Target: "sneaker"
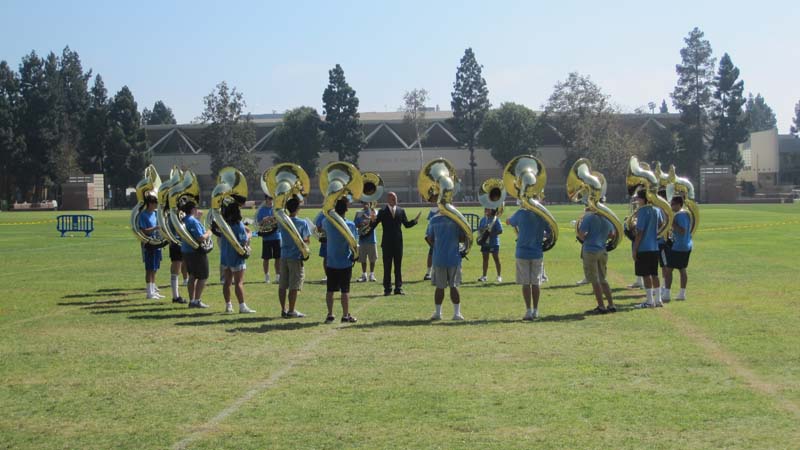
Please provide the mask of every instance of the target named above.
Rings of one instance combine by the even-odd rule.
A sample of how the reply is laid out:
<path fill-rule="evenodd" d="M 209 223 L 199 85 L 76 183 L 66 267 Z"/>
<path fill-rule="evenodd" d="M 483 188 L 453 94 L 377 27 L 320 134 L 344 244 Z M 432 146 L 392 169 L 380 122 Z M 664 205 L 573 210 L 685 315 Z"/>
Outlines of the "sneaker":
<path fill-rule="evenodd" d="M 281 315 L 282 318 L 288 318 L 290 317 L 287 312 L 282 310 Z"/>
<path fill-rule="evenodd" d="M 534 316 L 532 312 L 531 313 L 527 313 L 527 311 L 522 320 L 525 321 L 532 321 L 534 320 Z"/>
<path fill-rule="evenodd" d="M 655 307 L 664 307 L 664 305 L 663 301 L 658 301 L 655 303 Z"/>
<path fill-rule="evenodd" d="M 182 304 L 186 304 L 188 303 L 187 300 L 186 300 L 179 296 L 180 297 L 174 298 L 172 299 L 172 303 Z"/>
<path fill-rule="evenodd" d="M 617 308 L 614 306 L 610 306 L 606 308 L 606 311 L 609 313 L 613 313 L 617 312 Z"/>
<path fill-rule="evenodd" d="M 586 311 L 586 314 L 591 314 L 596 315 L 601 314 L 605 314 L 608 312 L 607 309 L 599 306 L 591 310 Z"/>
<path fill-rule="evenodd" d="M 538 310 L 534 310 L 532 315 L 534 320 L 539 318 L 539 314 Z"/>
<path fill-rule="evenodd" d="M 502 283 L 502 277 L 500 276 L 498 276 L 496 280 L 497 280 L 497 283 Z"/>
<path fill-rule="evenodd" d="M 677 301 L 685 301 L 686 299 L 686 297 L 679 294 L 678 294 L 675 299 Z"/>
<path fill-rule="evenodd" d="M 275 282 L 278 283 L 280 282 L 280 274 L 276 274 L 275 277 Z"/>
<path fill-rule="evenodd" d="M 156 294 L 148 294 L 146 297 L 146 299 L 151 300 L 158 300 L 164 297 L 161 297 Z"/>
<path fill-rule="evenodd" d="M 546 274 L 543 274 L 541 277 L 541 283 L 544 283 L 549 281 L 549 279 Z"/>
<path fill-rule="evenodd" d="M 326 317 L 325 322 L 327 324 L 329 324 L 335 321 L 335 316 L 331 315 Z"/>
<path fill-rule="evenodd" d="M 438 321 L 442 319 L 442 317 L 440 313 L 435 313 L 431 316 L 430 320 L 434 321 Z"/>
<path fill-rule="evenodd" d="M 291 311 L 287 312 L 287 317 L 290 318 L 302 318 L 306 315 L 296 310 L 293 311 Z"/>
<path fill-rule="evenodd" d="M 576 282 L 575 284 L 581 286 L 579 285 L 583 285 L 588 284 L 588 280 L 587 282 L 586 278 L 583 278 L 583 279 Z"/>
<path fill-rule="evenodd" d="M 431 279 L 431 275 L 428 273 L 426 273 L 423 279 L 425 281 L 430 281 Z"/>
<path fill-rule="evenodd" d="M 351 315 L 347 314 L 349 315 L 342 317 L 341 322 L 342 323 L 353 323 L 357 322 L 357 319 Z"/>
<path fill-rule="evenodd" d="M 465 320 L 463 316 L 460 314 L 454 314 L 454 315 L 452 318 L 453 321 L 461 321 Z"/>
<path fill-rule="evenodd" d="M 322 278 L 321 281 L 323 282 L 327 282 L 327 276 L 326 276 Z"/>
<path fill-rule="evenodd" d="M 652 308 L 656 307 L 654 303 L 649 303 L 645 301 L 646 302 L 643 302 L 634 306 L 634 308 L 639 309 Z"/>
<path fill-rule="evenodd" d="M 265 282 L 266 284 L 270 284 L 271 283 L 271 279 L 269 275 L 267 273 L 265 276 Z"/>
<path fill-rule="evenodd" d="M 628 288 L 638 288 L 640 289 L 644 287 L 643 284 L 638 281 L 638 278 L 637 280 L 632 283 L 633 284 L 628 285 Z"/>
<path fill-rule="evenodd" d="M 190 301 L 188 305 L 189 308 L 208 308 L 209 306 L 201 301 L 199 300 L 193 300 L 195 301 Z"/>
<path fill-rule="evenodd" d="M 226 313 L 233 313 L 233 308 L 231 303 L 226 303 L 225 312 Z"/>
<path fill-rule="evenodd" d="M 243 303 L 239 305 L 239 313 L 241 314 L 245 314 L 254 313 L 257 311 L 252 309 L 251 309 L 244 303 Z"/>
<path fill-rule="evenodd" d="M 394 291 L 394 295 L 405 295 L 405 294 L 404 290 L 400 289 L 395 289 Z"/>
<path fill-rule="evenodd" d="M 487 281 L 487 277 L 486 276 L 482 276 L 476 281 L 481 282 L 485 282 Z"/>
<path fill-rule="evenodd" d="M 662 302 L 665 303 L 669 303 L 671 300 L 671 298 L 667 296 L 662 296 Z"/>
<path fill-rule="evenodd" d="M 361 274 L 363 275 L 354 281 L 359 282 L 366 282 L 368 279 L 366 275 L 367 274 Z"/>
<path fill-rule="evenodd" d="M 377 280 L 373 272 L 369 277 L 369 281 L 374 282 L 378 281 Z"/>
<path fill-rule="evenodd" d="M 392 291 L 390 290 L 385 290 L 383 295 L 386 296 L 390 296 L 392 293 Z"/>

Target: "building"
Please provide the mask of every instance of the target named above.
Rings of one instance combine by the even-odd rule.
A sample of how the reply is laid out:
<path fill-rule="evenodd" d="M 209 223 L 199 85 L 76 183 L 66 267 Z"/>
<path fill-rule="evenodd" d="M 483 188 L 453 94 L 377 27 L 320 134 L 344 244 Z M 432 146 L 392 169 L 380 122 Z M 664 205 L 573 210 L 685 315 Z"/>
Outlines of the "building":
<path fill-rule="evenodd" d="M 452 162 L 458 171 L 463 186 L 470 186 L 469 151 L 462 147 L 447 119 L 453 118 L 451 111 L 428 111 L 425 118 L 429 121 L 421 151 L 413 127 L 404 121 L 402 112 L 370 112 L 360 114 L 366 137 L 366 145 L 360 154 L 358 164 L 359 170 L 378 172 L 389 190 L 396 191 L 402 202 L 418 202 L 417 179 L 421 164 L 441 156 Z M 203 192 L 205 199 L 213 188 L 214 180 L 210 170 L 211 162 L 209 154 L 200 145 L 204 124 L 146 126 L 146 131 L 153 162 L 162 177 L 167 175 L 174 164 L 197 173 Z M 540 158 L 547 169 L 548 181 L 545 193 L 549 202 L 567 202 L 565 190 L 566 154 L 558 131 L 551 126 L 545 126 L 539 151 Z M 272 136 L 282 119 L 279 114 L 253 116 L 257 143 L 248 150 L 257 154 L 259 170 L 263 171 L 272 166 L 274 151 Z M 652 127 L 663 129 L 678 120 L 677 114 L 623 114 L 622 119 L 624 126 L 646 131 Z M 487 149 L 479 147 L 475 149 L 477 184 L 490 177 L 500 177 L 503 169 L 493 158 Z M 609 199 L 623 201 L 624 180 L 610 180 Z M 315 174 L 309 174 L 312 178 L 312 194 L 309 201 L 316 204 L 322 200 Z M 319 161 L 319 168 L 337 159 L 336 153 L 322 152 Z M 250 183 L 251 192 L 259 186 L 253 179 Z M 468 199 L 461 195 L 460 200 Z"/>
<path fill-rule="evenodd" d="M 738 183 L 750 183 L 757 191 L 768 192 L 776 192 L 791 188 L 791 186 L 800 184 L 800 139 L 792 135 L 786 135 L 778 134 L 778 130 L 774 128 L 769 130 L 751 133 L 747 141 L 739 145 L 739 150 L 744 162 L 742 170 L 738 173 L 736 178 Z"/>

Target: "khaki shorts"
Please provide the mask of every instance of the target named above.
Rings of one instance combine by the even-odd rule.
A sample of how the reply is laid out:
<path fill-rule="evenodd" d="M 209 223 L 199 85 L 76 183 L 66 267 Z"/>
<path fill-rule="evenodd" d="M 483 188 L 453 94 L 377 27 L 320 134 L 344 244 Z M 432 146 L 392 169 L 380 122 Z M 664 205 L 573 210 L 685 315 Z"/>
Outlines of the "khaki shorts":
<path fill-rule="evenodd" d="M 516 283 L 522 285 L 539 285 L 543 271 L 543 259 L 518 259 L 516 261 Z"/>
<path fill-rule="evenodd" d="M 282 289 L 295 290 L 299 291 L 302 290 L 304 279 L 304 265 L 302 260 L 297 260 L 282 258 L 280 260 L 280 273 L 279 288 Z"/>
<path fill-rule="evenodd" d="M 608 255 L 606 251 L 602 251 L 598 252 L 584 252 L 582 257 L 584 274 L 587 281 L 591 283 L 606 283 L 606 279 Z"/>
<path fill-rule="evenodd" d="M 438 289 L 444 289 L 448 287 L 457 288 L 461 283 L 461 266 L 453 267 L 433 266 L 431 276 L 432 284 Z"/>
<path fill-rule="evenodd" d="M 363 243 L 365 244 L 360 244 L 358 261 L 361 263 L 366 263 L 368 259 L 369 262 L 374 264 L 377 260 L 378 255 L 377 250 L 377 245 L 373 243 Z"/>

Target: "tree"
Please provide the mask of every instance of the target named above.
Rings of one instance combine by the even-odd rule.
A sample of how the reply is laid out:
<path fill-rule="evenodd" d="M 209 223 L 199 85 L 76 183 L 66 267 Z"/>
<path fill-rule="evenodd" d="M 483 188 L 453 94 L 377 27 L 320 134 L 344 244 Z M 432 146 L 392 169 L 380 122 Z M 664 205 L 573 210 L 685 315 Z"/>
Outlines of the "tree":
<path fill-rule="evenodd" d="M 790 128 L 790 132 L 796 137 L 798 137 L 798 133 L 800 133 L 800 102 L 799 100 L 794 109 L 795 115 L 793 119 L 793 124 Z"/>
<path fill-rule="evenodd" d="M 106 160 L 105 173 L 108 177 L 108 183 L 112 185 L 114 190 L 114 198 L 123 198 L 125 188 L 138 182 L 142 177 L 143 170 L 150 161 L 150 156 L 147 151 L 145 133 L 141 125 L 141 117 L 132 93 L 127 86 L 123 86 L 111 102 L 108 119 L 110 128 L 109 141 Z"/>
<path fill-rule="evenodd" d="M 337 63 L 334 68 L 329 71 L 329 83 L 323 94 L 323 111 L 325 115 L 325 120 L 322 124 L 324 146 L 331 152 L 336 152 L 340 161 L 346 161 L 354 164 L 358 162 L 359 154 L 365 143 L 364 131 L 360 121 L 360 116 L 358 112 L 359 100 L 355 92 L 346 81 L 343 70 Z"/>
<path fill-rule="evenodd" d="M 6 61 L 0 61 L 0 198 L 12 202 L 12 181 L 18 179 L 18 160 L 25 151 L 25 141 L 20 132 L 20 116 L 22 108 L 22 98 L 20 94 L 20 82 L 19 77 L 8 65 Z"/>
<path fill-rule="evenodd" d="M 93 86 L 90 92 L 89 104 L 83 129 L 83 142 L 78 161 L 81 168 L 85 173 L 101 173 L 105 175 L 105 170 L 107 163 L 107 150 L 110 139 L 109 106 L 106 87 L 99 73 L 95 77 Z"/>
<path fill-rule="evenodd" d="M 738 144 L 747 140 L 748 132 L 742 120 L 742 107 L 745 102 L 743 95 L 743 81 L 738 79 L 740 71 L 733 64 L 729 56 L 726 52 L 721 59 L 717 76 L 715 79 L 716 89 L 714 93 L 714 101 L 712 116 L 715 126 L 710 155 L 712 161 L 717 164 L 730 164 L 735 175 L 743 167 L 743 161 L 738 149 Z"/>
<path fill-rule="evenodd" d="M 243 109 L 246 105 L 243 95 L 234 88 L 229 90 L 226 82 L 222 80 L 211 93 L 204 98 L 205 108 L 200 118 L 202 122 L 209 125 L 204 129 L 201 141 L 201 146 L 211 154 L 211 168 L 213 175 L 226 166 L 232 166 L 238 169 L 249 179 L 255 179 L 259 177 L 257 161 L 251 149 L 255 143 L 255 131 L 249 114 L 243 116 Z"/>
<path fill-rule="evenodd" d="M 171 108 L 167 107 L 161 100 L 156 101 L 152 110 L 145 108 L 142 113 L 142 120 L 145 125 L 173 125 L 177 123 L 172 111 Z"/>
<path fill-rule="evenodd" d="M 489 112 L 484 123 L 479 136 L 479 144 L 490 150 L 493 157 L 501 166 L 505 166 L 514 157 L 521 154 L 537 154 L 537 147 L 539 143 L 539 122 L 536 113 L 523 105 L 508 102 L 501 104 L 500 108 Z"/>
<path fill-rule="evenodd" d="M 747 130 L 751 133 L 768 130 L 777 127 L 777 122 L 776 117 L 773 111 L 759 92 L 755 97 L 750 93 L 745 105 L 745 111 L 743 121 Z"/>
<path fill-rule="evenodd" d="M 485 120 L 491 105 L 488 99 L 488 90 L 485 80 L 482 76 L 482 66 L 478 64 L 471 48 L 467 48 L 457 70 L 456 79 L 451 97 L 451 106 L 453 113 L 452 121 L 461 141 L 466 145 L 470 153 L 471 184 L 473 194 L 477 195 L 476 189 L 474 148 L 478 138 L 478 134 Z"/>
<path fill-rule="evenodd" d="M 665 100 L 663 98 L 662 101 L 659 111 L 659 113 L 664 114 L 670 113 L 669 112 L 668 107 Z"/>
<path fill-rule="evenodd" d="M 709 111 L 711 104 L 715 60 L 712 56 L 712 51 L 709 41 L 703 39 L 704 33 L 695 27 L 684 40 L 686 45 L 680 52 L 682 61 L 676 67 L 678 82 L 672 94 L 673 104 L 680 114 L 679 139 L 682 152 L 679 164 L 686 169 L 690 177 L 698 178 L 700 165 L 705 160 L 710 133 Z"/>
<path fill-rule="evenodd" d="M 274 163 L 290 162 L 298 164 L 311 176 L 316 173 L 319 155 L 322 148 L 321 126 L 322 122 L 320 116 L 313 107 L 304 106 L 293 109 L 286 112 L 281 123 L 277 128 L 274 135 L 275 149 Z"/>
<path fill-rule="evenodd" d="M 84 73 L 78 53 L 66 46 L 59 61 L 60 87 L 63 91 L 60 98 L 63 103 L 61 126 L 61 148 L 59 154 L 63 171 L 57 179 L 59 186 L 76 168 L 83 137 L 84 125 L 89 106 L 88 80 L 91 76 L 91 71 Z"/>
<path fill-rule="evenodd" d="M 424 88 L 420 89 L 414 89 L 411 91 L 406 91 L 403 97 L 404 101 L 404 121 L 412 126 L 413 130 L 415 131 L 416 141 L 419 151 L 419 164 L 421 169 L 424 161 L 423 153 L 422 140 L 426 137 L 424 136 L 428 121 L 426 120 L 425 103 L 427 101 L 428 93 Z"/>

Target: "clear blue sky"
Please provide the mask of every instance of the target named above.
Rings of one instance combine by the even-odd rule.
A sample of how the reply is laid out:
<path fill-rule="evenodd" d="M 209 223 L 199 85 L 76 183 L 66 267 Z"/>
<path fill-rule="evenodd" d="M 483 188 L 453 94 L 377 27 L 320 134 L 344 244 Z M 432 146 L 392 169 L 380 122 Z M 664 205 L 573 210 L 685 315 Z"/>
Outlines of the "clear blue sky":
<path fill-rule="evenodd" d="M 672 112 L 669 96 L 676 81 L 675 69 L 684 38 L 695 25 L 704 31 L 718 59 L 727 51 L 745 82 L 745 92 L 761 93 L 777 115 L 780 132 L 788 132 L 794 106 L 800 99 L 800 49 L 797 32 L 800 21 L 800 3 L 793 1 L 603 1 L 526 2 L 522 1 L 412 1 L 395 2 L 315 1 L 192 2 L 146 1 L 133 2 L 2 0 L 0 9 L 0 57 L 16 68 L 22 56 L 33 50 L 43 55 L 52 50 L 58 53 L 67 45 L 80 54 L 85 68 L 101 74 L 111 93 L 128 84 L 142 109 L 160 99 L 172 108 L 179 122 L 187 122 L 200 115 L 203 98 L 223 79 L 244 93 L 250 113 L 266 113 L 308 104 L 321 110 L 321 96 L 327 82 L 327 71 L 339 62 L 361 101 L 361 112 L 395 110 L 401 105 L 403 91 L 424 87 L 431 93 L 431 104 L 448 110 L 456 67 L 466 47 L 472 47 L 483 67 L 493 105 L 510 100 L 539 110 L 555 84 L 573 70 L 588 75 L 626 112 L 666 98 Z"/>

